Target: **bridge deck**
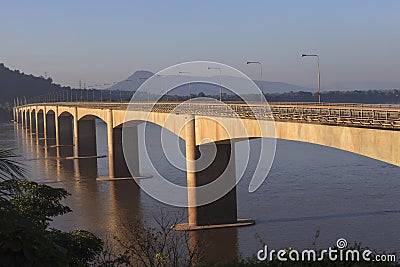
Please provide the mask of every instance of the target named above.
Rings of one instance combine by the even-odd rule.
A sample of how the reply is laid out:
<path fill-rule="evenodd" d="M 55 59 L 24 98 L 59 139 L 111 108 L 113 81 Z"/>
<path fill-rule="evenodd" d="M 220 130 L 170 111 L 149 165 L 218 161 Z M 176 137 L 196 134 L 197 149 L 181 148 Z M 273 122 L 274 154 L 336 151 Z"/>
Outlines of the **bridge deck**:
<path fill-rule="evenodd" d="M 175 102 L 160 102 L 156 103 L 140 102 L 133 103 L 125 102 L 57 102 L 53 103 L 45 103 L 29 104 L 25 106 L 52 106 L 56 105 L 61 106 L 69 106 L 99 109 L 109 109 L 126 110 L 124 109 L 158 112 L 184 114 L 193 114 L 209 116 L 238 117 L 248 119 L 254 119 L 271 120 L 306 123 L 311 123 L 357 127 L 377 128 L 382 129 L 400 130 L 400 105 L 384 105 L 344 103 L 281 103 L 259 104 L 227 103 L 227 105 L 220 105 L 219 103 L 207 102 L 187 102 L 183 103 Z"/>

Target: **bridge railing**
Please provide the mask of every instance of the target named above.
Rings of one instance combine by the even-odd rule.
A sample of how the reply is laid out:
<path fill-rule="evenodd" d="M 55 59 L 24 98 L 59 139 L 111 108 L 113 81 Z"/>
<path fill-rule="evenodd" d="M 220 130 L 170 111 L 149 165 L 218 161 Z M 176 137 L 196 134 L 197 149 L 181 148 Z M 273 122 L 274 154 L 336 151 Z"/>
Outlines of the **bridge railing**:
<path fill-rule="evenodd" d="M 273 103 L 269 106 L 256 104 L 243 104 L 231 103 L 227 105 L 219 105 L 215 103 L 200 103 L 192 102 L 190 103 L 161 103 L 155 104 L 141 103 L 135 103 L 130 105 L 130 110 L 140 110 L 160 112 L 194 114 L 212 116 L 237 117 L 249 119 L 259 119 L 301 121 L 329 124 L 338 124 L 359 125 L 375 127 L 400 127 L 400 108 L 371 105 L 336 105 L 332 103 L 329 105 L 291 105 L 286 103 L 282 104 Z"/>
<path fill-rule="evenodd" d="M 271 102 L 268 104 L 273 105 L 283 105 L 304 106 L 311 106 L 309 105 L 316 106 L 334 106 L 353 107 L 360 107 L 381 108 L 400 108 L 400 104 L 374 104 L 354 103 L 338 103 L 318 102 Z"/>
<path fill-rule="evenodd" d="M 96 108 L 106 108 L 124 110 L 133 110 L 159 112 L 181 114 L 194 114 L 208 116 L 239 117 L 241 118 L 283 121 L 289 121 L 313 123 L 341 125 L 362 127 L 385 128 L 391 128 L 400 129 L 400 109 L 399 105 L 373 105 L 341 103 L 290 103 L 286 102 L 280 103 L 270 103 L 270 105 L 255 104 L 231 103 L 223 105 L 213 102 L 161 102 L 157 103 L 143 102 L 130 103 L 126 102 L 58 102 L 57 105 L 61 105 Z M 54 105 L 51 103 L 43 103 L 40 105 Z"/>

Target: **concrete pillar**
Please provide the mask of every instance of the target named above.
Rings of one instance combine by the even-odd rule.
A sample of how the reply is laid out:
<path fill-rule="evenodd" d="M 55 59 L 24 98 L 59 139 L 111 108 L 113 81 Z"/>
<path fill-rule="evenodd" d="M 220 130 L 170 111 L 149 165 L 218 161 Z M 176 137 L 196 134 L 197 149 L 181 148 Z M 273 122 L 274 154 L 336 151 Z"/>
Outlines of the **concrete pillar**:
<path fill-rule="evenodd" d="M 16 107 L 15 109 L 16 115 L 15 113 L 16 117 L 16 122 L 19 123 L 19 111 Z"/>
<path fill-rule="evenodd" d="M 75 162 L 76 171 L 76 175 L 82 177 L 97 177 L 97 158 L 84 158 L 86 157 L 97 156 L 96 141 L 96 133 L 95 118 L 85 118 L 77 121 L 77 135 L 76 139 L 75 148 L 78 154 L 74 156 L 80 157 Z"/>
<path fill-rule="evenodd" d="M 24 111 L 21 110 L 21 124 L 23 129 L 24 125 L 24 118 L 25 120 L 24 115 L 25 114 Z"/>
<path fill-rule="evenodd" d="M 75 111 L 73 116 L 74 122 L 73 126 L 74 128 L 74 156 L 77 157 L 79 156 L 79 150 L 78 133 L 78 116 L 77 107 L 75 107 Z"/>
<path fill-rule="evenodd" d="M 24 119 L 23 127 L 24 126 L 23 128 L 26 130 L 28 129 L 29 121 L 28 123 L 27 112 L 28 111 L 24 110 L 24 115 L 23 113 Z"/>
<path fill-rule="evenodd" d="M 196 171 L 196 165 L 195 160 L 200 157 L 200 149 L 196 145 L 195 118 L 192 116 L 187 118 L 187 123 L 185 127 L 187 171 L 188 201 L 188 212 L 189 220 L 188 227 L 193 228 L 205 226 L 209 227 L 215 225 L 230 225 L 238 223 L 237 215 L 236 182 L 235 160 L 234 153 L 234 146 L 230 143 L 216 144 L 217 149 L 214 161 L 206 168 L 200 171 Z M 205 205 L 199 206 L 198 193 L 196 188 L 205 185 L 214 181 L 216 179 L 222 179 L 225 186 L 233 187 L 230 191 L 219 199 L 211 203 Z M 210 146 L 214 144 L 205 144 L 204 146 Z"/>
<path fill-rule="evenodd" d="M 31 132 L 32 134 L 36 134 L 37 130 L 35 129 L 37 129 L 36 120 L 36 110 L 35 108 L 35 113 L 32 111 L 30 115 L 31 117 L 31 121 L 32 125 L 31 128 Z"/>
<path fill-rule="evenodd" d="M 73 117 L 71 116 L 60 116 L 58 119 L 58 128 L 59 128 L 58 132 L 59 148 L 58 146 L 59 153 L 58 153 L 60 157 L 70 157 L 74 155 L 73 148 Z"/>
<path fill-rule="evenodd" d="M 55 145 L 56 136 L 56 132 L 55 121 L 56 121 L 55 117 L 55 113 L 51 112 L 50 111 L 47 115 L 46 113 L 46 140 L 45 140 L 47 145 L 50 146 Z"/>
<path fill-rule="evenodd" d="M 118 127 L 113 129 L 113 148 L 114 156 L 113 154 L 114 164 L 114 177 L 140 177 L 139 166 L 138 139 L 138 133 L 137 126 L 125 126 L 124 130 L 124 134 L 128 135 L 129 141 L 123 147 L 122 133 L 123 127 Z M 129 162 L 131 167 L 131 172 L 127 165 L 127 161 Z"/>
<path fill-rule="evenodd" d="M 205 169 L 196 173 L 196 187 L 205 185 L 212 182 L 216 179 L 223 179 L 224 183 L 224 186 L 228 186 L 233 187 L 228 193 L 219 199 L 211 203 L 198 207 L 196 212 L 197 218 L 196 224 L 199 225 L 228 224 L 232 224 L 237 222 L 237 203 L 236 188 L 235 184 L 236 182 L 235 159 L 234 144 L 229 143 L 217 144 L 217 152 L 214 161 Z M 200 156 L 199 150 L 197 150 L 197 156 Z M 211 146 L 210 144 L 200 145 L 203 146 Z"/>
<path fill-rule="evenodd" d="M 40 132 L 39 123 L 39 114 L 36 106 L 35 119 L 35 127 L 36 137 L 37 143 L 38 145 Z"/>
<path fill-rule="evenodd" d="M 62 116 L 58 117 L 58 139 L 59 145 L 73 146 L 73 139 L 74 138 L 73 133 L 73 117 L 71 116 Z"/>
<path fill-rule="evenodd" d="M 97 155 L 96 142 L 96 133 L 95 120 L 94 118 L 92 119 L 82 119 L 78 121 L 78 156 L 80 157 L 95 156 Z"/>
<path fill-rule="evenodd" d="M 47 111 L 46 110 L 46 106 L 44 107 L 43 116 L 43 134 L 44 146 L 47 146 L 47 120 L 46 115 Z"/>
<path fill-rule="evenodd" d="M 32 116 L 31 112 L 33 111 L 29 111 L 29 115 L 28 113 L 29 119 L 29 127 L 31 134 L 33 131 L 33 125 L 32 120 Z"/>
<path fill-rule="evenodd" d="M 17 122 L 16 119 L 16 109 L 17 108 L 13 107 L 13 119 L 14 123 Z"/>
<path fill-rule="evenodd" d="M 24 116 L 24 127 L 27 131 L 28 126 L 28 122 L 27 117 L 28 119 L 27 113 L 28 113 L 25 109 Z"/>
<path fill-rule="evenodd" d="M 55 116 L 54 120 L 55 128 L 55 144 L 58 148 L 59 144 L 59 126 L 58 122 L 59 124 L 58 115 L 59 115 L 58 112 L 58 106 L 56 106 Z"/>
<path fill-rule="evenodd" d="M 115 177 L 114 172 L 114 147 L 113 142 L 114 144 L 113 133 L 113 113 L 112 109 L 109 109 L 107 113 L 107 129 L 108 149 L 108 155 L 109 173 L 109 177 L 110 179 Z"/>
<path fill-rule="evenodd" d="M 195 123 L 195 117 L 191 115 L 188 115 L 187 120 L 185 127 L 185 133 L 186 141 L 185 139 L 186 153 L 187 180 L 188 194 L 188 206 L 189 226 L 197 225 L 196 188 L 196 174 L 195 170 L 196 150 L 196 146 Z"/>

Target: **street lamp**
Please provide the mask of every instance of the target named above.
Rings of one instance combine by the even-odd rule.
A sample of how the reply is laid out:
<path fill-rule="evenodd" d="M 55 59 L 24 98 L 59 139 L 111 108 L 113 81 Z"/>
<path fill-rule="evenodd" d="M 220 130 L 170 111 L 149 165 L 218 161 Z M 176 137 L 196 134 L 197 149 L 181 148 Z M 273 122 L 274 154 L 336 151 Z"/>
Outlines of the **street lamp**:
<path fill-rule="evenodd" d="M 220 76 L 220 85 L 219 83 L 220 89 L 220 97 L 219 99 L 222 103 L 222 72 L 221 68 L 217 67 L 208 67 L 209 70 L 214 69 L 219 70 Z"/>
<path fill-rule="evenodd" d="M 320 103 L 320 69 L 319 56 L 316 54 L 303 54 L 301 55 L 302 59 L 304 57 L 315 57 L 317 58 L 318 74 L 318 103 Z"/>
<path fill-rule="evenodd" d="M 262 104 L 263 100 L 263 85 L 262 70 L 262 66 L 261 62 L 255 61 L 247 61 L 246 64 L 259 64 L 260 66 L 260 101 Z"/>
<path fill-rule="evenodd" d="M 151 77 L 140 77 L 137 79 L 142 80 L 146 80 L 150 78 Z M 150 102 L 150 92 L 147 92 L 147 102 Z"/>
<path fill-rule="evenodd" d="M 192 98 L 192 93 L 191 84 L 191 80 L 189 77 L 189 95 L 190 93 L 189 97 L 191 101 Z M 190 72 L 182 71 L 177 72 L 180 74 L 190 74 Z"/>
<path fill-rule="evenodd" d="M 167 77 L 169 76 L 165 75 L 162 75 L 158 74 L 156 76 L 165 78 L 164 79 L 165 91 L 166 101 L 168 101 L 168 94 L 167 81 Z"/>

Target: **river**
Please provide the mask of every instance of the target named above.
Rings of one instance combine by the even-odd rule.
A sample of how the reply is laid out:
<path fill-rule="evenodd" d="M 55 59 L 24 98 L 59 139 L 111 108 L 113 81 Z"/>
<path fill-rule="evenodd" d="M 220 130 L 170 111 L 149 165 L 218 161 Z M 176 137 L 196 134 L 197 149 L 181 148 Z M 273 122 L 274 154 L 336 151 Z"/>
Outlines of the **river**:
<path fill-rule="evenodd" d="M 355 240 L 379 251 L 400 252 L 400 169 L 395 166 L 358 155 L 331 148 L 297 142 L 278 140 L 275 160 L 268 176 L 261 187 L 254 193 L 249 193 L 247 189 L 250 180 L 251 170 L 247 171 L 237 187 L 238 217 L 255 219 L 256 225 L 247 227 L 210 230 L 199 233 L 209 242 L 208 256 L 213 259 L 230 259 L 239 255 L 246 257 L 255 253 L 262 248 L 256 234 L 272 249 L 291 247 L 298 249 L 312 248 L 315 232 L 320 230 L 320 236 L 317 241 L 317 248 L 327 248 L 336 244 L 337 238 L 345 238 L 351 245 Z M 54 157 L 54 148 L 46 148 L 37 145 L 21 126 L 17 127 L 11 123 L 2 123 L 0 134 L 0 144 L 2 148 L 15 148 L 15 152 L 22 156 L 21 160 L 28 170 L 30 179 L 56 187 L 65 188 L 71 195 L 64 201 L 74 212 L 56 218 L 51 225 L 63 230 L 84 229 L 94 232 L 102 237 L 120 235 L 121 224 L 134 220 L 149 221 L 161 211 L 182 211 L 185 215 L 187 210 L 166 205 L 153 199 L 145 193 L 139 191 L 133 181 L 104 182 L 96 181 L 95 177 L 108 176 L 108 158 L 97 159 L 98 169 L 92 169 L 89 163 L 78 176 L 74 170 L 73 161 L 64 160 L 60 163 Z M 107 154 L 106 127 L 104 123 L 96 122 L 98 155 Z M 185 173 L 174 170 L 161 156 L 159 164 L 165 167 L 165 171 L 176 180 L 185 181 Z M 155 175 L 144 160 L 140 159 L 140 169 L 143 173 Z M 155 141 L 151 148 L 155 155 L 162 152 L 160 145 Z M 148 135 L 158 135 L 159 129 L 155 125 Z M 257 146 L 258 140 L 251 140 L 251 145 Z M 236 154 L 236 160 L 241 161 L 240 155 Z M 139 140 L 143 138 L 140 131 Z"/>

